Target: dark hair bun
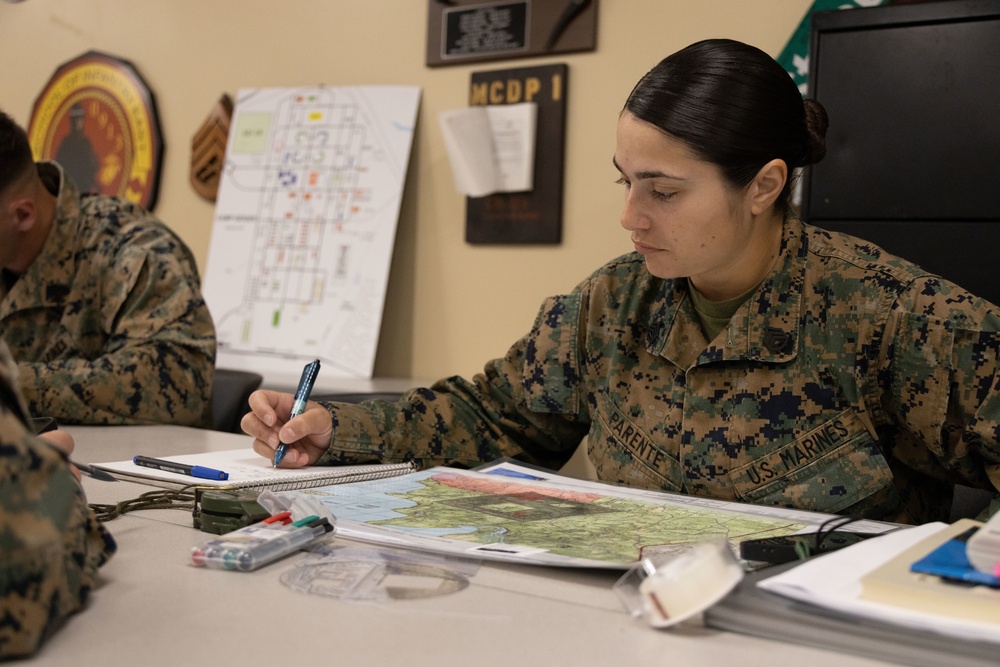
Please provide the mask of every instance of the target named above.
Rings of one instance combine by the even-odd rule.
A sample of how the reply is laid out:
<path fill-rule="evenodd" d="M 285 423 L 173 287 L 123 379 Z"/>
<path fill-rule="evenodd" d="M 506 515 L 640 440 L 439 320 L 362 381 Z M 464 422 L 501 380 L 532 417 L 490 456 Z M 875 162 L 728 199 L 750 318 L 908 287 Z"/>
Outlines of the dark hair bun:
<path fill-rule="evenodd" d="M 807 143 L 805 155 L 802 166 L 814 164 L 822 160 L 826 153 L 826 142 L 825 137 L 829 123 L 827 113 L 823 106 L 818 102 L 812 99 L 804 99 L 805 120 L 807 135 Z"/>

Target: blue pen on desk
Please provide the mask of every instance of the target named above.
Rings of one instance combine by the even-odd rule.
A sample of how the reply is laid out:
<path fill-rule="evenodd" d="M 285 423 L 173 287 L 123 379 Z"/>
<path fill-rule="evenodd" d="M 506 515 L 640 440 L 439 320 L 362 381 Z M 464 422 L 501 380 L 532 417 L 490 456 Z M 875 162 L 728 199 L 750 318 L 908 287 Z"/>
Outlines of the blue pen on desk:
<path fill-rule="evenodd" d="M 320 361 L 317 359 L 305 366 L 302 373 L 294 398 L 294 402 L 289 417 L 290 420 L 299 415 L 304 411 L 320 368 Z M 286 454 L 287 445 L 280 441 L 273 455 L 273 467 L 278 467 Z"/>
<path fill-rule="evenodd" d="M 188 476 L 204 479 L 223 480 L 227 480 L 229 476 L 226 472 L 206 467 L 193 465 L 189 465 L 177 462 L 137 455 L 133 457 L 133 462 L 137 465 Z"/>

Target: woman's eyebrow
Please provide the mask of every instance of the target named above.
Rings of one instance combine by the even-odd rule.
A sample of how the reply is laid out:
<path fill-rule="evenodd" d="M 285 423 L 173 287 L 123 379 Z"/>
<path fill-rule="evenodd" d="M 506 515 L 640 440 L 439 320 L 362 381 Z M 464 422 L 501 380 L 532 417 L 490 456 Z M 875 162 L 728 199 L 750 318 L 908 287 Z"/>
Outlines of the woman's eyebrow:
<path fill-rule="evenodd" d="M 687 179 L 677 176 L 672 175 L 662 171 L 639 171 L 633 176 L 637 180 L 656 178 L 665 178 L 678 181 L 686 181 Z M 614 156 L 612 160 L 614 166 L 620 173 L 624 173 Z"/>

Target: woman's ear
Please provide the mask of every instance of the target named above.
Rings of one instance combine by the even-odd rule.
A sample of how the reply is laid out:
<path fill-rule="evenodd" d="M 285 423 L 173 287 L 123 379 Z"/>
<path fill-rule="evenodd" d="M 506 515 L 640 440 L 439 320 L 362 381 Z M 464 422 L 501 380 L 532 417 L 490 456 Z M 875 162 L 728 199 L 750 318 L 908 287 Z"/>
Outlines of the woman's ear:
<path fill-rule="evenodd" d="M 751 183 L 748 191 L 752 213 L 758 215 L 766 211 L 773 205 L 780 195 L 789 176 L 786 163 L 780 159 L 773 159 L 761 167 Z"/>

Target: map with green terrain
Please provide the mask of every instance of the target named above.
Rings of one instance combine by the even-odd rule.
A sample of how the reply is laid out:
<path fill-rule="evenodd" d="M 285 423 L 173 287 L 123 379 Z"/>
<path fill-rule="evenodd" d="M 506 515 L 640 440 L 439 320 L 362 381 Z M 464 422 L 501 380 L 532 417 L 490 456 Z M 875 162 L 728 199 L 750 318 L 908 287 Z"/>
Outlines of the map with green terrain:
<path fill-rule="evenodd" d="M 572 565 L 594 560 L 607 565 L 625 566 L 653 553 L 669 552 L 699 541 L 724 535 L 733 545 L 748 539 L 790 534 L 819 523 L 826 516 L 627 489 L 570 479 L 505 464 L 487 473 L 438 468 L 379 481 L 332 486 L 302 491 L 320 499 L 336 515 L 338 530 L 345 536 L 407 543 L 413 546 L 487 557 L 492 556 L 549 561 L 566 558 Z"/>

